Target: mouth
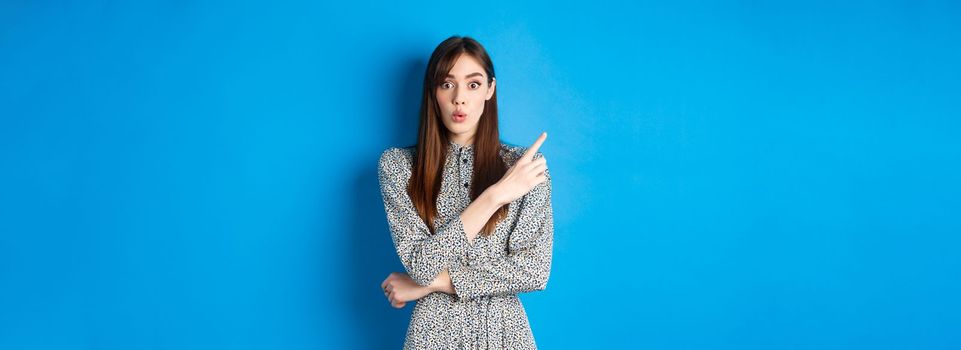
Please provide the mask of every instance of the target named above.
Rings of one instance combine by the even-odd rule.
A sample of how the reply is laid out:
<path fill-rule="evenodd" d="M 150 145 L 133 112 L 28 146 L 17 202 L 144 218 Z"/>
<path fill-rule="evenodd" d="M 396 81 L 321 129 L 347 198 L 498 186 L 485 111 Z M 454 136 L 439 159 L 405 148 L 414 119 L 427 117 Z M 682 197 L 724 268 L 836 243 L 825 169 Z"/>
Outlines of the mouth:
<path fill-rule="evenodd" d="M 459 110 L 452 113 L 452 120 L 455 122 L 459 123 L 465 121 L 467 116 L 466 112 L 460 111 Z"/>

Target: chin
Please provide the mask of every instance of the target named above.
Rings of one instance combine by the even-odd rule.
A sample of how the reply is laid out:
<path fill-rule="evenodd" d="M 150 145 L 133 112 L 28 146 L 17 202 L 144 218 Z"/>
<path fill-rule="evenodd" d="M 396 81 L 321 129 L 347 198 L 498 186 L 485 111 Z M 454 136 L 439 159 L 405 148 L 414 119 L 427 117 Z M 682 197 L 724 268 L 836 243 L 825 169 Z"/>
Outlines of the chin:
<path fill-rule="evenodd" d="M 446 116 L 441 119 L 443 123 L 447 130 L 457 134 L 467 132 L 475 128 L 479 125 L 479 118 L 476 118 L 468 116 L 468 119 L 463 122 L 458 123 L 453 121 L 452 117 Z"/>

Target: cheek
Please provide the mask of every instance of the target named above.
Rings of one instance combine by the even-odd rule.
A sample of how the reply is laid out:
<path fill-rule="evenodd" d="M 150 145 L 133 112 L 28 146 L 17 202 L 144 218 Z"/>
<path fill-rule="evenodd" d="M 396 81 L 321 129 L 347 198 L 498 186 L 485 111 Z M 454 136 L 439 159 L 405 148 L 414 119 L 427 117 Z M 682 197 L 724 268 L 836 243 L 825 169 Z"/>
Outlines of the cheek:
<path fill-rule="evenodd" d="M 486 93 L 482 88 L 481 90 L 477 90 L 472 96 L 475 102 L 481 104 L 483 104 L 487 98 Z"/>
<path fill-rule="evenodd" d="M 485 107 L 487 101 L 485 97 L 486 97 L 482 92 L 478 97 L 474 104 L 475 108 L 475 110 L 478 116 L 484 111 Z"/>
<path fill-rule="evenodd" d="M 442 116 L 447 116 L 454 111 L 450 105 L 451 104 L 446 104 L 442 102 L 437 102 L 438 108 L 439 106 L 438 111 L 440 112 Z"/>

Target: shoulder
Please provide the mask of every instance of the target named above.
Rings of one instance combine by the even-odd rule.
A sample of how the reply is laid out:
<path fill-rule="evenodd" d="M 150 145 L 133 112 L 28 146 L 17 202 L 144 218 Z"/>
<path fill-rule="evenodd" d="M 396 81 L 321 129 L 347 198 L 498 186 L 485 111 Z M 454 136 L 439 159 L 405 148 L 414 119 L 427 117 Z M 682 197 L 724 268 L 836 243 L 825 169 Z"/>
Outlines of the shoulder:
<path fill-rule="evenodd" d="M 412 145 L 409 147 L 390 147 L 382 152 L 378 162 L 378 170 L 381 175 L 392 175 L 405 172 L 408 173 L 411 171 L 415 149 Z"/>
<path fill-rule="evenodd" d="M 513 166 L 517 161 L 520 158 L 528 151 L 529 147 L 510 144 L 509 143 L 501 142 L 501 156 L 505 162 L 508 167 Z M 534 155 L 533 159 L 538 159 L 544 156 L 542 152 L 538 152 Z"/>

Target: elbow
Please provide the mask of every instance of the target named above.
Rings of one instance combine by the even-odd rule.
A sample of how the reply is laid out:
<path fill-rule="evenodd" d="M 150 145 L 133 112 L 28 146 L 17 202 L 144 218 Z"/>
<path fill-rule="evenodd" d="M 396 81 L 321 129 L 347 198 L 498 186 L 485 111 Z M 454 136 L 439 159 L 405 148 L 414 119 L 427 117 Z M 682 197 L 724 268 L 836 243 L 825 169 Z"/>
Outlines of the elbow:
<path fill-rule="evenodd" d="M 529 281 L 528 291 L 542 291 L 546 289 L 549 279 L 549 271 L 544 271 L 546 272 L 535 273 Z"/>
<path fill-rule="evenodd" d="M 549 259 L 547 260 L 540 260 L 536 263 L 528 266 L 525 270 L 524 277 L 524 289 L 527 291 L 542 291 L 546 289 L 548 284 L 551 272 L 551 263 Z"/>
<path fill-rule="evenodd" d="M 535 290 L 542 291 L 546 289 L 548 283 L 549 277 L 545 276 L 541 279 L 539 279 L 537 285 L 535 286 Z"/>

